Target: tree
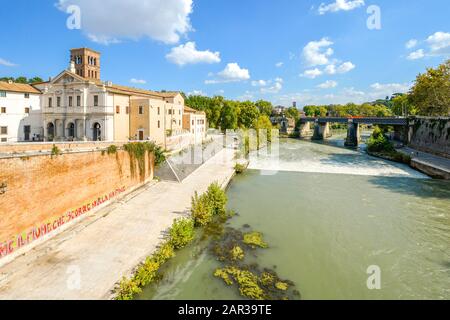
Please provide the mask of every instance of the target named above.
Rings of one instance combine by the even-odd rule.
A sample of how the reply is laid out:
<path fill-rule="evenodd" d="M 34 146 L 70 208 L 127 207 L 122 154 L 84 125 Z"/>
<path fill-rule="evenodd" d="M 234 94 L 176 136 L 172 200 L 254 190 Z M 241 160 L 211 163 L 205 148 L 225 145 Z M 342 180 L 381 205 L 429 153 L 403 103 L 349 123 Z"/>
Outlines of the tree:
<path fill-rule="evenodd" d="M 220 120 L 220 124 L 222 131 L 229 129 L 233 130 L 237 129 L 238 125 L 238 112 L 236 107 L 233 102 L 229 101 L 226 101 L 221 111 Z"/>
<path fill-rule="evenodd" d="M 28 79 L 28 83 L 32 84 L 35 83 L 43 82 L 43 79 L 39 77 L 33 77 L 35 78 Z"/>
<path fill-rule="evenodd" d="M 260 144 L 260 134 L 259 130 L 267 130 L 267 141 L 272 141 L 272 132 L 273 126 L 271 122 L 269 117 L 266 115 L 260 115 L 256 121 L 254 125 L 254 126 L 257 131 L 258 143 L 258 147 Z"/>
<path fill-rule="evenodd" d="M 416 106 L 420 115 L 429 116 L 435 116 L 450 115 L 450 60 L 447 60 L 446 62 L 440 65 L 435 69 L 430 67 L 425 74 L 419 74 L 416 79 L 415 83 L 410 93 L 410 103 L 415 106 Z"/>
<path fill-rule="evenodd" d="M 286 112 L 286 116 L 295 119 L 297 121 L 300 117 L 300 115 L 299 110 L 295 107 L 289 107 Z"/>
<path fill-rule="evenodd" d="M 270 117 L 272 115 L 273 111 L 273 107 L 272 103 L 267 101 L 261 100 L 260 100 L 255 103 L 259 110 L 261 114 L 264 114 Z"/>
<path fill-rule="evenodd" d="M 306 116 L 311 117 L 315 116 L 315 110 L 318 108 L 315 106 L 306 106 L 303 108 L 303 112 L 304 111 Z"/>
<path fill-rule="evenodd" d="M 241 128 L 251 128 L 260 115 L 260 111 L 259 110 L 252 102 L 248 101 L 239 104 L 240 111 L 238 121 L 238 126 Z"/>
<path fill-rule="evenodd" d="M 39 82 L 43 82 L 42 78 L 38 77 L 36 77 L 28 79 L 26 77 L 22 76 L 20 77 L 15 78 L 13 77 L 4 77 L 0 78 L 0 82 L 1 81 L 5 82 L 12 81 L 16 83 L 27 84 L 31 84 Z"/>
<path fill-rule="evenodd" d="M 27 84 L 28 82 L 27 78 L 22 76 L 15 79 L 15 81 L 16 83 Z"/>
<path fill-rule="evenodd" d="M 405 94 L 401 94 L 403 95 L 398 95 L 393 98 L 392 111 L 394 115 L 399 116 L 405 116 L 416 115 L 418 110 L 417 111 L 416 107 L 411 104 L 409 95 Z"/>

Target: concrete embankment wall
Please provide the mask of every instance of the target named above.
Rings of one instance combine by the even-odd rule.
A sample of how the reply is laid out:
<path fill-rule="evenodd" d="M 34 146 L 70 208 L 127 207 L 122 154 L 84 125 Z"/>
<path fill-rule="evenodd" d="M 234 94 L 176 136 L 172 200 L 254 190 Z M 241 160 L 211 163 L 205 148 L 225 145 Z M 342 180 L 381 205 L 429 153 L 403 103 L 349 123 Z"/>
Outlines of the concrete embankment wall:
<path fill-rule="evenodd" d="M 450 118 L 415 118 L 412 128 L 413 131 L 409 145 L 413 148 L 422 151 L 445 157 L 450 158 Z"/>
<path fill-rule="evenodd" d="M 73 148 L 70 153 L 66 153 L 56 156 L 35 154 L 31 155 L 14 157 L 10 156 L 0 159 L 0 259 L 17 254 L 36 243 L 57 233 L 72 223 L 117 199 L 140 186 L 153 178 L 154 166 L 153 155 L 145 155 L 145 175 L 141 175 L 138 161 L 135 159 L 135 165 L 131 166 L 130 156 L 127 152 L 120 150 L 111 155 L 96 149 L 97 147 L 90 151 L 77 151 Z"/>

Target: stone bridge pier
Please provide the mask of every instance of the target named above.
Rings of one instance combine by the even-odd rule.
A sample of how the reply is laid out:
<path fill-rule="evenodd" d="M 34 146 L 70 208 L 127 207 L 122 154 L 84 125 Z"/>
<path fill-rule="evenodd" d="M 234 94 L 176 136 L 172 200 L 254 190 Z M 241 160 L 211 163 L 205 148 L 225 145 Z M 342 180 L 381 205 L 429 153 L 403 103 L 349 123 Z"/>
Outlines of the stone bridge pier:
<path fill-rule="evenodd" d="M 358 145 L 361 140 L 361 131 L 358 123 L 354 123 L 353 121 L 349 121 L 348 126 L 347 137 L 345 142 L 345 146 L 352 147 L 357 147 Z"/>
<path fill-rule="evenodd" d="M 311 127 L 311 123 L 309 122 L 304 122 L 306 123 L 301 123 L 299 128 L 299 132 L 300 138 L 303 138 L 311 135 L 312 132 Z"/>
<path fill-rule="evenodd" d="M 323 140 L 332 136 L 330 128 L 330 123 L 328 122 L 323 122 L 316 121 L 315 124 L 314 131 L 313 140 Z"/>

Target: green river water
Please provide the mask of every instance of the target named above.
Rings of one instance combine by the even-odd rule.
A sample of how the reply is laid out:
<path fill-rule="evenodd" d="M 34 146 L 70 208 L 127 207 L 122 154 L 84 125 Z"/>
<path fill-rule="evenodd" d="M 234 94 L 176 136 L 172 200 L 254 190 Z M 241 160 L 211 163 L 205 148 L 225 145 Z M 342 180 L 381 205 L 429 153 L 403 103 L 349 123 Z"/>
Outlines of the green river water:
<path fill-rule="evenodd" d="M 280 277 L 294 282 L 303 299 L 450 299 L 450 186 L 449 182 L 432 180 L 405 166 L 370 157 L 362 152 L 339 147 L 342 143 L 335 140 L 326 145 L 294 140 L 283 140 L 280 145 L 279 155 L 252 154 L 249 171 L 235 178 L 228 189 L 229 207 L 239 213 L 228 224 L 239 229 L 246 223 L 254 230 L 262 232 L 270 248 L 258 252 L 258 264 L 264 267 L 274 268 Z M 198 242 L 178 252 L 176 257 L 163 267 L 164 277 L 159 283 L 146 288 L 138 299 L 242 299 L 237 288 L 226 286 L 222 280 L 213 277 L 213 272 L 220 265 L 205 249 L 208 242 Z M 381 290 L 369 290 L 366 283 L 368 278 L 367 269 L 373 265 L 379 266 L 381 271 Z"/>

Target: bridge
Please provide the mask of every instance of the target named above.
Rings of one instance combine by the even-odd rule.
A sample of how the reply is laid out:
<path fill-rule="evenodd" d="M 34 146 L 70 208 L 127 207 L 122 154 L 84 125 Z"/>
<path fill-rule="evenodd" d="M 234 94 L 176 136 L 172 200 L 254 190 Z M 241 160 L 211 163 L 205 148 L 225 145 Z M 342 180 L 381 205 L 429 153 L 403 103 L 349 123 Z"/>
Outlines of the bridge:
<path fill-rule="evenodd" d="M 359 126 L 362 124 L 373 125 L 383 125 L 394 126 L 395 134 L 395 139 L 407 142 L 410 123 L 408 118 L 384 117 L 306 117 L 300 118 L 300 137 L 303 137 L 311 133 L 311 123 L 314 123 L 314 129 L 313 140 L 322 140 L 331 136 L 330 123 L 334 123 L 347 124 L 348 126 L 347 137 L 345 145 L 348 146 L 358 146 L 361 139 L 361 135 Z"/>

